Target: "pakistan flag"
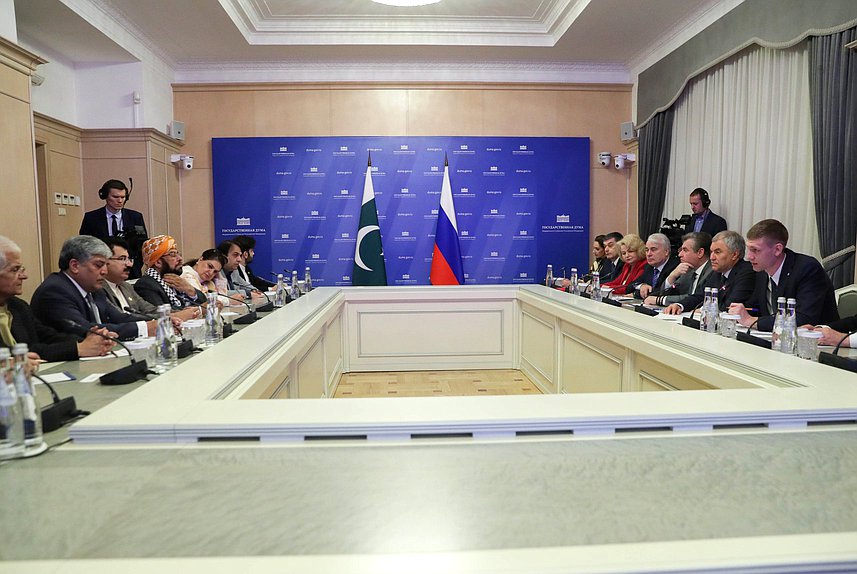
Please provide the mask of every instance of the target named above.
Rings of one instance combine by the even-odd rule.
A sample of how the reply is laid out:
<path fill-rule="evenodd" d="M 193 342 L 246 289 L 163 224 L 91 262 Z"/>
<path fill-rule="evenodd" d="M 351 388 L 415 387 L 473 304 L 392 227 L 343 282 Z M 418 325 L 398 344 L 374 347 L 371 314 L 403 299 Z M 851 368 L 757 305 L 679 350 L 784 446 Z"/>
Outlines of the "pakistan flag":
<path fill-rule="evenodd" d="M 360 217 L 357 233 L 352 280 L 352 286 L 386 286 L 387 282 L 384 258 L 373 185 L 371 178 L 371 159 L 366 172 Z"/>

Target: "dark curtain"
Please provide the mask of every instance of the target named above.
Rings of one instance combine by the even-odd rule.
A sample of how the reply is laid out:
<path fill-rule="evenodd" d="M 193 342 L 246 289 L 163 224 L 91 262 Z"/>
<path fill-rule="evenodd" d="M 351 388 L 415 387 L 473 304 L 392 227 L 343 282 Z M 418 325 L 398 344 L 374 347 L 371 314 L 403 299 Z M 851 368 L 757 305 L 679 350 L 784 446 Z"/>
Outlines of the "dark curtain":
<path fill-rule="evenodd" d="M 845 44 L 857 40 L 857 27 L 842 32 L 809 38 L 810 78 L 810 98 L 812 129 L 816 214 L 822 258 L 827 257 L 854 244 L 857 236 L 857 51 L 845 49 Z M 852 283 L 854 279 L 855 253 L 851 252 L 848 256 L 837 257 L 826 266 L 836 288 Z"/>
<path fill-rule="evenodd" d="M 666 187 L 670 160 L 674 112 L 672 108 L 657 114 L 639 131 L 639 147 L 640 157 L 638 171 L 638 220 L 639 234 L 644 240 L 649 234 L 657 232 L 661 226 L 666 194 Z"/>

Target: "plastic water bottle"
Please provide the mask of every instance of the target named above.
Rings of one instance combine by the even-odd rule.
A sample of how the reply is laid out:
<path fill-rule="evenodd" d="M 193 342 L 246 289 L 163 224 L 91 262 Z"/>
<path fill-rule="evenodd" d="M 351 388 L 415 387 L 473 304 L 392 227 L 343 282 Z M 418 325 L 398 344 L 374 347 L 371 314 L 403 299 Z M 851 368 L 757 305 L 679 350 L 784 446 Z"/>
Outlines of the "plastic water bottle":
<path fill-rule="evenodd" d="M 312 280 L 311 276 L 310 267 L 305 267 L 304 292 L 309 293 L 312 289 Z"/>
<path fill-rule="evenodd" d="M 600 302 L 602 301 L 602 297 L 600 279 L 600 273 L 596 271 L 592 273 L 591 286 L 591 298 L 595 301 Z"/>
<path fill-rule="evenodd" d="M 219 309 L 217 305 L 217 293 L 212 292 L 208 294 L 208 304 L 206 309 L 205 322 L 205 330 L 204 345 L 206 348 L 214 345 L 221 341 L 223 337 L 223 329 L 222 320 Z"/>
<path fill-rule="evenodd" d="M 300 297 L 300 292 L 298 278 L 298 273 L 295 269 L 292 273 L 291 285 L 289 293 L 293 301 Z"/>
<path fill-rule="evenodd" d="M 720 331 L 719 327 L 720 315 L 718 301 L 718 289 L 713 286 L 710 290 L 710 297 L 708 305 L 709 313 L 709 321 L 707 325 L 707 332 L 712 333 L 716 333 Z"/>
<path fill-rule="evenodd" d="M 157 307 L 159 315 L 156 331 L 157 357 L 154 369 L 156 373 L 161 374 L 176 366 L 178 361 L 177 352 L 177 344 L 175 332 L 170 316 L 170 312 L 171 308 L 169 304 L 164 304 Z"/>
<path fill-rule="evenodd" d="M 0 348 L 0 460 L 15 458 L 23 455 L 25 448 L 24 424 L 21 407 L 18 399 L 12 376 L 12 369 L 11 354 L 8 348 Z"/>
<path fill-rule="evenodd" d="M 786 302 L 786 311 L 784 316 L 782 332 L 780 338 L 781 342 L 780 347 L 781 352 L 788 354 L 794 354 L 796 346 L 796 331 L 797 327 L 796 322 L 796 300 L 790 297 Z"/>
<path fill-rule="evenodd" d="M 785 297 L 779 297 L 777 300 L 777 314 L 773 325 L 771 341 L 772 341 L 772 350 L 781 351 L 781 339 L 784 326 L 786 310 L 786 301 Z"/>
<path fill-rule="evenodd" d="M 570 279 L 569 292 L 575 295 L 579 295 L 580 293 L 579 285 L 578 280 L 578 273 L 577 268 L 571 267 Z"/>
<path fill-rule="evenodd" d="M 274 297 L 273 304 L 275 308 L 279 308 L 285 306 L 287 300 L 283 274 L 277 274 L 277 284 L 275 289 L 275 293 Z"/>
<path fill-rule="evenodd" d="M 27 371 L 27 363 L 28 345 L 23 343 L 18 343 L 11 348 L 14 359 L 14 366 L 13 379 L 22 414 L 25 443 L 25 447 L 34 447 L 42 445 L 43 439 L 40 410 L 32 381 Z"/>
<path fill-rule="evenodd" d="M 550 287 L 552 287 L 554 281 L 552 265 L 548 263 L 547 268 L 545 280 L 545 286 Z"/>
<path fill-rule="evenodd" d="M 704 290 L 704 300 L 700 310 L 700 330 L 704 332 L 708 332 L 708 325 L 713 319 L 711 315 L 711 288 L 707 287 Z"/>

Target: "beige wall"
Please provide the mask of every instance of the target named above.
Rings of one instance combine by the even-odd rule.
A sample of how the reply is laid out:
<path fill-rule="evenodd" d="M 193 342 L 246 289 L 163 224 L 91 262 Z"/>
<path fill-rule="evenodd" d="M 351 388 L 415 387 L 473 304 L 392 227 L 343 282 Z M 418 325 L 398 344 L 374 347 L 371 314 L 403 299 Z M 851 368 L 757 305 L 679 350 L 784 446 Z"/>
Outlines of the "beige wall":
<path fill-rule="evenodd" d="M 42 234 L 42 246 L 44 258 L 44 269 L 46 273 L 58 270 L 58 257 L 62 244 L 67 238 L 77 234 L 83 216 L 83 205 L 79 206 L 56 204 L 53 199 L 55 193 L 80 196 L 82 187 L 81 145 L 80 140 L 81 130 L 45 116 L 34 114 L 36 153 L 44 153 L 40 159 L 39 180 L 39 194 L 41 211 L 40 226 Z"/>
<path fill-rule="evenodd" d="M 508 136 L 591 137 L 591 226 L 595 233 L 636 230 L 636 183 L 631 181 L 632 172 L 601 168 L 596 158 L 599 151 L 629 152 L 619 139 L 619 125 L 631 117 L 631 87 L 626 85 L 279 85 L 248 85 L 175 85 L 175 116 L 186 124 L 187 141 L 183 152 L 195 156 L 194 170 L 181 173 L 182 219 L 185 232 L 184 252 L 191 255 L 211 246 L 214 240 L 211 162 L 211 137 L 332 136 L 400 135 L 405 136 Z M 628 213 L 628 187 L 634 212 Z"/>
<path fill-rule="evenodd" d="M 82 156 L 84 211 L 100 208 L 105 202 L 98 197 L 98 191 L 106 180 L 119 179 L 129 185 L 129 178 L 133 179 L 133 188 L 127 207 L 143 213 L 149 235 L 169 234 L 181 240 L 182 235 L 179 205 L 179 184 L 176 167 L 169 162 L 170 155 L 178 153 L 181 143 L 151 129 L 101 129 L 82 131 Z"/>
<path fill-rule="evenodd" d="M 30 76 L 36 65 L 45 62 L 37 56 L 0 37 L 0 234 L 7 236 L 19 244 L 24 254 L 24 263 L 30 271 L 31 279 L 24 283 L 24 297 L 28 298 L 41 279 L 40 235 L 37 223 L 39 211 L 36 184 L 32 113 L 30 98 Z"/>

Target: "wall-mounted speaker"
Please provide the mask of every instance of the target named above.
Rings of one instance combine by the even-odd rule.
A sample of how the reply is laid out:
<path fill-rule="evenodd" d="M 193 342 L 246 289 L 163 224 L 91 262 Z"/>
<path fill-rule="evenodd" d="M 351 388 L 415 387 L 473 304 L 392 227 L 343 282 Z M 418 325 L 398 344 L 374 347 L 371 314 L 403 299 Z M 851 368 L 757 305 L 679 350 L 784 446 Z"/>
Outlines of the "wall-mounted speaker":
<path fill-rule="evenodd" d="M 620 126 L 620 140 L 623 142 L 631 141 L 637 137 L 633 122 L 629 121 L 630 122 L 623 122 Z"/>
<path fill-rule="evenodd" d="M 173 120 L 170 124 L 170 133 L 169 135 L 175 139 L 183 141 L 185 140 L 185 126 L 184 122 Z"/>

